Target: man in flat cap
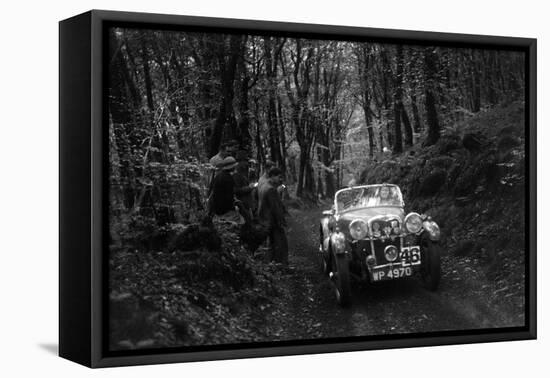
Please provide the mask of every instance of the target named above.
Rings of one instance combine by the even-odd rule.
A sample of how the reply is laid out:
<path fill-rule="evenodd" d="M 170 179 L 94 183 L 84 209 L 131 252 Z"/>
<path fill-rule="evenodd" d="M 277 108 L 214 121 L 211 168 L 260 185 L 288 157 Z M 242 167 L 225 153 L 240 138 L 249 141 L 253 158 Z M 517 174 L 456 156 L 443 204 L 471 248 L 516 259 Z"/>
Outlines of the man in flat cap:
<path fill-rule="evenodd" d="M 249 182 L 249 168 L 248 155 L 246 151 L 242 150 L 237 152 L 236 156 L 237 164 L 236 171 L 233 175 L 235 186 L 235 194 L 238 201 L 239 199 L 239 208 L 246 222 L 252 222 L 254 204 L 253 193 L 255 186 Z"/>
<path fill-rule="evenodd" d="M 209 162 L 212 166 L 212 169 L 208 186 L 208 195 L 207 206 L 210 214 L 212 214 L 212 200 L 213 186 L 216 175 L 221 171 L 225 159 L 230 156 L 235 146 L 235 141 L 230 140 L 230 141 L 223 142 L 220 146 L 219 152 L 210 159 Z"/>
<path fill-rule="evenodd" d="M 215 215 L 222 215 L 235 209 L 234 200 L 234 189 L 235 185 L 233 180 L 232 173 L 237 165 L 236 161 L 233 157 L 228 156 L 218 165 L 219 169 L 213 181 L 212 186 L 211 213 Z"/>
<path fill-rule="evenodd" d="M 282 184 L 283 178 L 283 173 L 278 167 L 273 167 L 267 173 L 267 180 L 259 194 L 259 201 L 258 216 L 260 221 L 268 231 L 268 235 L 270 247 L 270 254 L 268 259 L 288 266 L 288 245 L 285 228 L 286 227 L 285 212 L 284 206 L 277 189 Z"/>

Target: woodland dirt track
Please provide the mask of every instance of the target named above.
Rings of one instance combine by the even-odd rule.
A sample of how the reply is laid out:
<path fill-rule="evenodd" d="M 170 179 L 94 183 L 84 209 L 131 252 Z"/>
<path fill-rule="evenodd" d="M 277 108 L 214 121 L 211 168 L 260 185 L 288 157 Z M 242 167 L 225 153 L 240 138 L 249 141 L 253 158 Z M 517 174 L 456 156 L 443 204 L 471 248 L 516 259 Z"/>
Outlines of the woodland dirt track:
<path fill-rule="evenodd" d="M 310 339 L 391 334 L 400 334 L 519 326 L 523 326 L 523 316 L 511 316 L 507 309 L 496 307 L 487 300 L 485 293 L 490 291 L 492 285 L 474 265 L 461 269 L 457 267 L 452 257 L 445 253 L 442 259 L 442 280 L 439 288 L 435 293 L 424 289 L 417 278 L 386 282 L 379 284 L 360 284 L 352 281 L 352 307 L 342 309 L 336 302 L 333 288 L 327 277 L 322 274 L 317 254 L 318 238 L 318 222 L 322 208 L 290 212 L 288 232 L 290 269 L 283 284 L 286 293 L 275 300 L 277 310 L 269 321 L 280 328 L 274 340 Z"/>

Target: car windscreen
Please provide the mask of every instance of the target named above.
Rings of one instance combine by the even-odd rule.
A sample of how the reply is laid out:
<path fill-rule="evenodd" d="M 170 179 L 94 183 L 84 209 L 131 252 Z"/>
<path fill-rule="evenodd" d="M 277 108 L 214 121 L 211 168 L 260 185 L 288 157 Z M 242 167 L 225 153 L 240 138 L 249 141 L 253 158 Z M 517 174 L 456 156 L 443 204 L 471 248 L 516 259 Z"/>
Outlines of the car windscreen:
<path fill-rule="evenodd" d="M 368 187 L 359 187 L 353 188 L 339 192 L 336 197 L 336 201 L 337 211 L 339 212 L 363 208 L 383 206 L 397 206 L 402 207 L 403 205 L 402 195 L 398 187 L 394 186 L 372 186 Z"/>

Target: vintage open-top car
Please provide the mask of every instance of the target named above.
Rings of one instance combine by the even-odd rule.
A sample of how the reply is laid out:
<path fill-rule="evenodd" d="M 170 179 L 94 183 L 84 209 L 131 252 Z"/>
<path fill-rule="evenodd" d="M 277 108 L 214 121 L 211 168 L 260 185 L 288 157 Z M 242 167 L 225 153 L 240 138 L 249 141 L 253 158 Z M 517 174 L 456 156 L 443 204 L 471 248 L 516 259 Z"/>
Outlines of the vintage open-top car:
<path fill-rule="evenodd" d="M 328 275 L 334 284 L 338 303 L 344 306 L 351 304 L 351 292 L 350 287 L 351 277 L 361 281 L 377 282 L 419 275 L 425 287 L 431 290 L 436 290 L 440 280 L 440 228 L 430 217 L 413 212 L 405 214 L 401 191 L 398 186 L 390 184 L 356 186 L 340 190 L 335 195 L 334 204 L 331 210 L 324 211 L 320 224 L 320 244 L 319 251 L 324 273 Z"/>

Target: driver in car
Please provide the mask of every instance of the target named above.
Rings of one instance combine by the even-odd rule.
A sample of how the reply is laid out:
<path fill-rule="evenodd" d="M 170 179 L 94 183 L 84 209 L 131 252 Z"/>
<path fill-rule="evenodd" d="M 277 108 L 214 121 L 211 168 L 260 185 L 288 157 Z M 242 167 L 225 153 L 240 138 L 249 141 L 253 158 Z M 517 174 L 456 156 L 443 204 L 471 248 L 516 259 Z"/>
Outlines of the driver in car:
<path fill-rule="evenodd" d="M 385 186 L 384 186 L 379 189 L 379 205 L 390 205 L 394 203 L 394 199 L 392 195 L 389 187 Z"/>

